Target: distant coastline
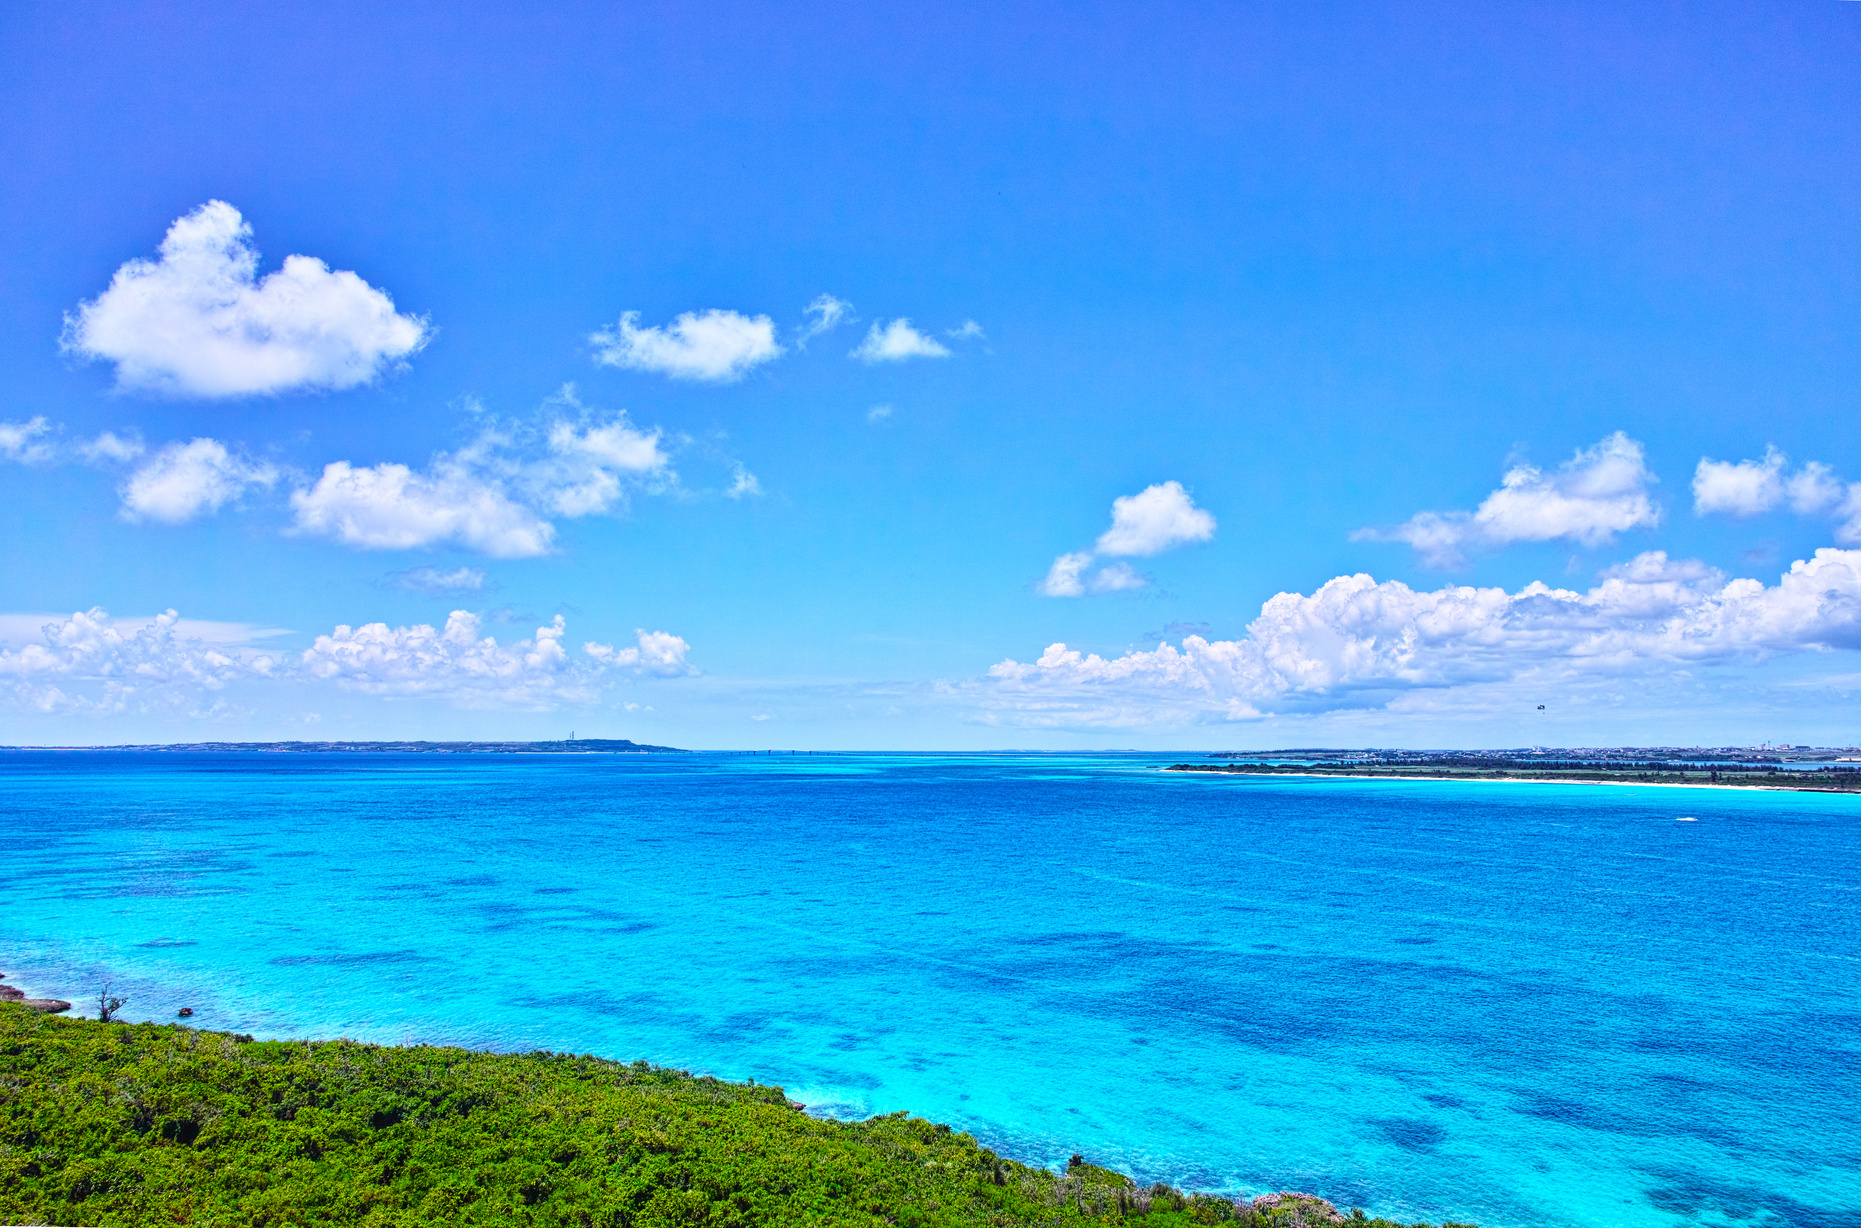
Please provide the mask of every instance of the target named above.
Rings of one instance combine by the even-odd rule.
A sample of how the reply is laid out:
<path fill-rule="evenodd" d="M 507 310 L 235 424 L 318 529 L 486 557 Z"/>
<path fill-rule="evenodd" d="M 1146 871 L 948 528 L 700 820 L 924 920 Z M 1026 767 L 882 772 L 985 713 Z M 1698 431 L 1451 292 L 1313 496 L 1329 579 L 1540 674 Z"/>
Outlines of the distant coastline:
<path fill-rule="evenodd" d="M 691 753 L 681 748 L 637 743 L 624 739 L 568 739 L 549 741 L 522 742 L 486 741 L 326 741 L 222 742 L 77 746 L 0 746 L 0 751 L 16 752 L 275 753 L 393 753 L 416 754 L 590 754 Z"/>
<path fill-rule="evenodd" d="M 1861 772 L 1802 771 L 1750 772 L 1715 771 L 1708 769 L 1671 771 L 1600 768 L 1591 771 L 1523 766 L 1456 769 L 1422 764 L 1389 765 L 1263 764 L 1176 763 L 1163 770 L 1174 772 L 1272 777 L 1340 778 L 1447 782 L 1546 783 L 1717 789 L 1744 789 L 1861 794 Z"/>

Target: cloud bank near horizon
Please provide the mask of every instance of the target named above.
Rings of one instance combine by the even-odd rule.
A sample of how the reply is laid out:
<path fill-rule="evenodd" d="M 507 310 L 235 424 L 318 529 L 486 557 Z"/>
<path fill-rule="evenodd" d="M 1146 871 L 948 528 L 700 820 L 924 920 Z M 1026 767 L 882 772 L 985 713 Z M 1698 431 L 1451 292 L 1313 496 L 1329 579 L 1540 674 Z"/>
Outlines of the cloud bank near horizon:
<path fill-rule="evenodd" d="M 1212 641 L 1198 635 L 1109 659 L 1054 643 L 1032 663 L 1008 659 L 990 668 L 979 694 L 988 721 L 1025 726 L 1143 727 L 1214 721 L 1247 721 L 1267 715 L 1384 708 L 1422 694 L 1445 696 L 1484 688 L 1526 685 L 1543 690 L 1642 676 L 1659 669 L 1724 666 L 1789 653 L 1861 649 L 1861 551 L 1825 548 L 1793 564 L 1775 586 L 1733 577 L 1696 561 L 1677 561 L 1656 550 L 1605 572 L 1599 584 L 1584 593 L 1534 582 L 1516 592 L 1456 585 L 1425 592 L 1360 573 L 1332 579 L 1310 595 L 1284 592 L 1267 601 L 1241 639 Z"/>
<path fill-rule="evenodd" d="M 209 717 L 233 712 L 227 689 L 240 682 L 305 685 L 321 682 L 375 697 L 437 699 L 459 708 L 543 711 L 595 703 L 608 683 L 622 677 L 665 679 L 696 675 L 687 641 L 668 632 L 638 629 L 632 646 L 586 642 L 578 655 L 565 647 L 566 621 L 560 614 L 529 636 L 502 644 L 484 632 L 481 616 L 455 609 L 442 626 L 339 625 L 298 653 L 194 636 L 172 608 L 153 620 L 124 623 L 95 608 L 44 623 L 36 640 L 0 649 L 0 686 L 18 708 L 37 713 L 105 716 L 134 711 Z"/>

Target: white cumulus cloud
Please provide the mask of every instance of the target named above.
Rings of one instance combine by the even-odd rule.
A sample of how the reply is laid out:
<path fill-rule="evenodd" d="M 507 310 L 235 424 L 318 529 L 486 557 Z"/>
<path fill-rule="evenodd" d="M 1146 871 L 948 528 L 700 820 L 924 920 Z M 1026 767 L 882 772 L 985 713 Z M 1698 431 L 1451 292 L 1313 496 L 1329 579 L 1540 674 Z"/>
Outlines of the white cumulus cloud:
<path fill-rule="evenodd" d="M 1036 591 L 1045 596 L 1073 597 L 1139 589 L 1149 586 L 1149 579 L 1125 563 L 1117 562 L 1086 575 L 1095 558 L 1091 552 L 1073 552 L 1056 558 L 1046 577 L 1036 584 Z"/>
<path fill-rule="evenodd" d="M 168 524 L 180 524 L 211 513 L 253 487 L 271 487 L 280 477 L 275 467 L 238 456 L 219 441 L 209 438 L 198 438 L 186 443 L 172 442 L 154 453 L 131 473 L 121 491 L 122 515 L 130 521 L 152 520 Z"/>
<path fill-rule="evenodd" d="M 275 629 L 182 620 L 173 609 L 154 619 L 114 620 L 100 608 L 40 621 L 34 636 L 11 635 L 24 616 L 0 615 L 0 632 L 19 647 L 0 639 L 0 693 L 30 711 L 106 715 L 128 711 L 170 711 L 206 717 L 230 710 L 221 694 L 234 684 L 312 686 L 323 683 L 373 696 L 439 699 L 461 707 L 547 709 L 560 705 L 592 702 L 614 677 L 671 678 L 696 674 L 686 640 L 667 632 L 639 630 L 634 645 L 622 648 L 591 642 L 574 654 L 563 645 L 567 627 L 562 616 L 505 645 L 483 632 L 479 615 L 456 609 L 443 626 L 390 627 L 383 623 L 336 627 L 299 654 L 260 649 L 245 641 L 283 634 Z"/>
<path fill-rule="evenodd" d="M 596 697 L 602 675 L 613 670 L 660 678 L 697 673 L 686 659 L 690 648 L 683 639 L 670 633 L 638 631 L 636 646 L 623 649 L 590 642 L 578 658 L 565 647 L 566 621 L 559 615 L 528 638 L 501 644 L 483 632 L 479 616 L 457 609 L 438 630 L 428 624 L 392 628 L 381 622 L 358 627 L 338 626 L 302 654 L 301 669 L 310 677 L 333 681 L 344 688 L 380 696 L 444 698 L 460 706 L 547 709 L 562 703 L 587 703 Z"/>
<path fill-rule="evenodd" d="M 1529 464 L 1518 464 L 1504 474 L 1501 488 L 1489 495 L 1474 512 L 1422 513 L 1393 528 L 1358 530 L 1353 540 L 1391 540 L 1409 543 L 1428 567 L 1464 566 L 1470 553 L 1521 541 L 1570 540 L 1591 548 L 1608 543 L 1619 532 L 1658 525 L 1661 515 L 1646 488 L 1657 480 L 1646 466 L 1643 446 L 1618 430 L 1549 473 Z"/>
<path fill-rule="evenodd" d="M 38 640 L 16 648 L 0 647 L 0 679 L 10 685 L 14 703 L 36 712 L 107 715 L 128 710 L 177 709 L 200 712 L 212 696 L 239 678 L 274 676 L 282 663 L 276 654 L 237 647 L 185 633 L 177 612 L 171 609 L 154 619 L 117 623 L 100 607 L 44 622 Z"/>
<path fill-rule="evenodd" d="M 604 365 L 663 374 L 673 378 L 726 383 L 740 378 L 754 367 L 779 357 L 784 349 L 776 342 L 774 321 L 766 315 L 750 317 L 734 311 L 713 309 L 680 314 L 669 326 L 639 327 L 640 312 L 626 312 L 615 327 L 591 333 L 590 342 L 596 347 L 595 360 Z"/>
<path fill-rule="evenodd" d="M 451 543 L 498 558 L 532 557 L 550 552 L 557 531 L 549 516 L 573 518 L 625 509 L 630 489 L 659 490 L 677 483 L 659 430 L 641 431 L 622 413 L 600 416 L 580 404 L 571 385 L 549 400 L 543 415 L 526 422 L 488 424 L 471 444 L 454 452 L 437 454 L 423 471 L 398 462 L 359 467 L 344 460 L 328 464 L 315 484 L 293 491 L 294 532 L 324 536 L 364 549 L 409 549 Z"/>
<path fill-rule="evenodd" d="M 37 416 L 20 423 L 0 422 L 0 457 L 24 464 L 42 463 L 53 458 L 55 450 L 46 437 L 53 431 L 45 416 Z"/>
<path fill-rule="evenodd" d="M 1832 468 L 1826 464 L 1812 461 L 1807 463 L 1786 482 L 1786 491 L 1793 510 L 1802 515 L 1810 515 L 1832 511 L 1852 502 L 1856 499 L 1856 485 L 1843 483 L 1834 477 Z"/>
<path fill-rule="evenodd" d="M 1055 559 L 1046 577 L 1036 585 L 1036 590 L 1043 595 L 1057 597 L 1073 597 L 1085 595 L 1086 589 L 1082 574 L 1093 561 L 1093 555 L 1090 551 L 1063 553 Z"/>
<path fill-rule="evenodd" d="M 1046 577 L 1035 585 L 1036 591 L 1045 596 L 1070 597 L 1135 590 L 1149 586 L 1150 579 L 1124 562 L 1112 563 L 1088 575 L 1088 570 L 1100 556 L 1151 556 L 1186 544 L 1211 540 L 1217 527 L 1215 517 L 1197 506 L 1180 482 L 1172 480 L 1151 485 L 1137 494 L 1113 499 L 1112 524 L 1098 539 L 1093 550 L 1064 553 L 1055 559 Z"/>
<path fill-rule="evenodd" d="M 1172 480 L 1152 485 L 1136 495 L 1118 497 L 1113 501 L 1113 524 L 1096 542 L 1100 554 L 1118 556 L 1150 556 L 1183 544 L 1211 540 L 1216 528 L 1215 518 L 1203 509 L 1198 508 L 1180 483 Z"/>
<path fill-rule="evenodd" d="M 1782 474 L 1786 462 L 1782 453 L 1772 446 L 1761 461 L 1722 462 L 1703 457 L 1698 464 L 1692 483 L 1696 514 L 1725 513 L 1740 516 L 1751 516 L 1778 506 L 1785 498 L 1785 485 Z"/>
<path fill-rule="evenodd" d="M 556 421 L 546 429 L 546 454 L 528 461 L 496 457 L 491 467 L 506 469 L 539 505 L 564 516 L 575 517 L 604 512 L 625 504 L 627 482 L 669 476 L 669 458 L 660 446 L 661 432 L 637 430 L 622 413 L 603 423 Z"/>
<path fill-rule="evenodd" d="M 888 323 L 875 321 L 858 347 L 851 351 L 850 356 L 867 363 L 898 361 L 916 357 L 948 357 L 951 351 L 933 338 L 914 328 L 908 319 L 901 317 Z"/>
<path fill-rule="evenodd" d="M 1780 653 L 1861 648 L 1861 551 L 1821 549 L 1809 561 L 1797 561 L 1773 587 L 1651 551 L 1608 573 L 1586 593 L 1534 583 L 1518 591 L 1455 586 L 1425 592 L 1362 574 L 1337 577 L 1312 594 L 1282 593 L 1269 600 L 1241 639 L 1215 642 L 1193 634 L 1180 643 L 1108 658 L 1053 644 L 1034 662 L 1003 661 L 989 670 L 993 718 L 1034 724 L 1131 725 L 1250 718 L 1269 712 L 1306 712 L 1383 707 L 1400 696 L 1495 684 L 1566 684 L 1588 678 L 1618 679 L 1655 668 L 1756 660 Z"/>
<path fill-rule="evenodd" d="M 1117 562 L 1100 569 L 1086 581 L 1090 590 L 1094 594 L 1133 590 L 1147 587 L 1150 582 L 1149 578 L 1138 572 L 1127 563 Z"/>
<path fill-rule="evenodd" d="M 494 637 L 482 635 L 480 618 L 466 610 L 453 611 L 442 630 L 425 624 L 392 629 L 382 622 L 356 627 L 341 624 L 302 653 L 302 667 L 311 677 L 334 681 L 345 689 L 386 696 L 442 696 L 464 706 L 549 708 L 558 702 L 585 702 L 594 696 L 587 668 L 579 668 L 561 642 L 567 629 L 561 615 L 526 638 L 501 646 Z"/>
<path fill-rule="evenodd" d="M 430 471 L 419 473 L 402 464 L 385 463 L 359 468 L 345 461 L 330 462 L 314 485 L 294 491 L 291 496 L 297 532 L 326 536 L 363 549 L 406 549 L 452 542 L 495 558 L 531 557 L 548 553 L 554 540 L 555 527 L 530 509 L 515 503 L 496 480 L 483 476 L 455 457 L 441 456 Z"/>
<path fill-rule="evenodd" d="M 689 645 L 681 637 L 662 631 L 654 632 L 636 628 L 636 643 L 633 647 L 621 648 L 590 642 L 584 645 L 584 651 L 601 664 L 643 675 L 663 678 L 694 675 L 700 672 L 688 662 Z"/>
<path fill-rule="evenodd" d="M 180 396 L 215 397 L 278 393 L 298 389 L 345 389 L 370 382 L 421 347 L 431 335 L 426 320 L 397 312 L 390 297 L 352 272 L 332 271 L 321 259 L 289 255 L 279 270 L 258 279 L 258 253 L 251 243 L 252 230 L 234 206 L 215 199 L 176 221 L 167 232 L 157 260 L 134 259 L 121 266 L 104 292 L 67 316 L 61 345 L 68 353 L 115 363 L 118 387 Z"/>
<path fill-rule="evenodd" d="M 1787 503 L 1800 516 L 1828 516 L 1836 519 L 1835 539 L 1845 545 L 1861 544 L 1861 483 L 1846 483 L 1838 479 L 1829 465 L 1813 461 L 1804 463 L 1795 473 L 1786 475 L 1787 457 L 1772 445 L 1761 460 L 1722 462 L 1702 457 L 1693 480 L 1696 513 L 1753 516 Z"/>

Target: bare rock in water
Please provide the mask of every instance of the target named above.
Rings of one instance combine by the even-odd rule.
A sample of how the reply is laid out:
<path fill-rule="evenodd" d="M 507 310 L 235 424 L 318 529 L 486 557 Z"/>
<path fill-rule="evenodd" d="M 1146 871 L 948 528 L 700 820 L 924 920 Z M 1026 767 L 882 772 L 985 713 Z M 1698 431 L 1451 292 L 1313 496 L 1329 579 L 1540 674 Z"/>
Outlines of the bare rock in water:
<path fill-rule="evenodd" d="M 59 1013 L 71 1009 L 71 1003 L 55 999 L 39 999 L 27 998 L 24 992 L 13 986 L 0 984 L 0 1001 L 16 1002 L 24 1006 L 42 1013 Z M 0 979 L 4 979 L 4 974 L 0 972 Z"/>
<path fill-rule="evenodd" d="M 1315 1226 L 1345 1223 L 1346 1217 L 1329 1201 L 1312 1194 L 1293 1191 L 1283 1191 L 1261 1195 L 1252 1200 L 1252 1210 L 1277 1222 Z"/>

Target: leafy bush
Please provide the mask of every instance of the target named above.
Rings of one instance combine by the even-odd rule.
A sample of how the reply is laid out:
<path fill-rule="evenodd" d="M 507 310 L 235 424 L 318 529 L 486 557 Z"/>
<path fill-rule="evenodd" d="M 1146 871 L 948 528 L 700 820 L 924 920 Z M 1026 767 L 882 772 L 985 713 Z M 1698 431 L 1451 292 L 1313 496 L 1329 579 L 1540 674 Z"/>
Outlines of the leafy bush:
<path fill-rule="evenodd" d="M 1004 1226 L 1122 1219 L 1154 1226 L 1224 1223 L 1263 1228 L 1283 1221 L 1222 1198 L 1135 1187 L 1126 1177 L 1082 1162 L 1063 1177 L 1005 1159 L 950 1128 L 898 1113 L 849 1124 L 813 1119 L 791 1107 L 780 1088 L 725 1082 L 673 1070 L 556 1053 L 502 1055 L 441 1047 L 262 1041 L 181 1027 L 58 1019 L 0 1002 L 0 1222 L 102 1225 L 493 1225 L 754 1228 L 782 1225 Z"/>

